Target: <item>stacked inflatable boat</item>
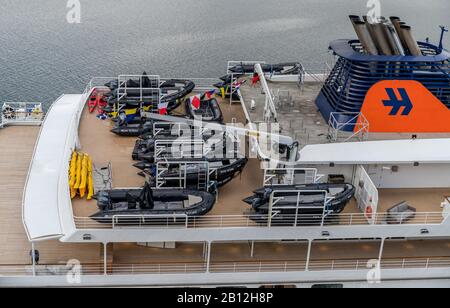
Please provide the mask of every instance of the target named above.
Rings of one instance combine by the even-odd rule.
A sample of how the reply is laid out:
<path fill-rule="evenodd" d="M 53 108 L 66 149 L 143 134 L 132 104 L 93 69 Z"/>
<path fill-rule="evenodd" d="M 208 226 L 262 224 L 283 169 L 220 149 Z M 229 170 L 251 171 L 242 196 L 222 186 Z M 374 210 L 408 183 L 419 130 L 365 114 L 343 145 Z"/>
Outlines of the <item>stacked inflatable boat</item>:
<path fill-rule="evenodd" d="M 104 99 L 107 103 L 107 106 L 103 108 L 105 113 L 112 118 L 116 118 L 120 114 L 124 114 L 127 120 L 131 120 L 140 115 L 141 111 L 157 112 L 164 106 L 164 113 L 170 113 L 180 106 L 184 100 L 195 88 L 195 83 L 189 80 L 173 79 L 163 81 L 156 84 L 156 80 L 151 80 L 145 72 L 138 80 L 131 79 L 121 82 L 117 79 L 110 81 L 104 85 L 111 90 L 105 95 Z"/>
<path fill-rule="evenodd" d="M 145 184 L 142 188 L 106 190 L 98 192 L 94 197 L 98 203 L 99 212 L 91 217 L 99 222 L 107 223 L 134 224 L 138 218 L 140 223 L 149 216 L 153 222 L 155 217 L 182 216 L 197 216 L 204 215 L 212 209 L 216 199 L 217 188 L 226 184 L 243 170 L 247 162 L 247 158 L 239 152 L 240 144 L 225 133 L 217 133 L 213 131 L 205 131 L 200 134 L 198 130 L 186 124 L 184 129 L 174 129 L 172 122 L 156 122 L 144 116 L 152 107 L 153 96 L 144 90 L 152 87 L 151 80 L 144 76 L 138 81 L 130 79 L 126 82 L 127 94 L 122 97 L 117 80 L 106 84 L 110 90 L 104 99 L 108 102 L 105 112 L 114 120 L 115 125 L 111 132 L 117 135 L 127 137 L 137 137 L 134 148 L 131 154 L 139 175 L 145 177 Z M 183 80 L 170 80 L 162 82 L 160 88 L 168 91 L 160 98 L 158 106 L 163 104 L 166 109 L 164 113 L 159 112 L 163 117 L 184 103 L 186 114 L 179 117 L 218 123 L 223 123 L 223 116 L 218 101 L 213 97 L 215 90 L 191 96 L 195 86 L 192 82 Z M 202 148 L 200 157 L 193 152 L 185 151 L 179 156 L 173 156 L 173 151 L 180 146 L 194 149 L 199 143 Z M 162 157 L 165 165 L 164 171 L 157 169 Z M 133 89 L 140 89 L 139 93 Z"/>
<path fill-rule="evenodd" d="M 275 225 L 279 224 L 282 225 L 291 224 L 296 222 L 299 224 L 305 223 L 309 224 L 315 221 L 320 222 L 322 218 L 329 215 L 341 213 L 345 208 L 349 201 L 353 198 L 355 191 L 354 185 L 349 184 L 311 184 L 307 185 L 292 185 L 268 186 L 254 191 L 254 195 L 242 200 L 251 206 L 252 210 L 251 218 L 255 221 L 261 223 L 267 223 L 268 217 L 271 216 L 271 223 Z"/>

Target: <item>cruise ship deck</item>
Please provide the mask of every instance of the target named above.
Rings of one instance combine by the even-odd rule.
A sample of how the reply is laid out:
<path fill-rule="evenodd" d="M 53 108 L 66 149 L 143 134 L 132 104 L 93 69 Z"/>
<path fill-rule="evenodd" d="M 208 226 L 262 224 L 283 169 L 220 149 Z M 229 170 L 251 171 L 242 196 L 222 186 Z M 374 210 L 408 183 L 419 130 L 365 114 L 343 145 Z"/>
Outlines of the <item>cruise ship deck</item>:
<path fill-rule="evenodd" d="M 86 108 L 81 117 L 79 132 L 81 146 L 80 150 L 89 154 L 92 158 L 95 166 L 106 166 L 111 162 L 112 172 L 112 183 L 114 188 L 135 187 L 141 187 L 145 179 L 137 174 L 139 170 L 132 166 L 134 162 L 131 157 L 136 138 L 118 136 L 109 132 L 113 127 L 112 121 L 99 121 L 94 114 L 90 114 Z M 222 216 L 241 216 L 237 225 L 257 225 L 244 216 L 250 212 L 250 207 L 241 200 L 251 195 L 253 191 L 262 187 L 264 182 L 264 172 L 258 159 L 250 159 L 242 174 L 220 189 L 218 201 L 211 212 L 206 215 L 212 219 L 197 218 L 198 225 L 213 227 L 219 223 Z M 378 210 L 380 223 L 388 209 L 401 202 L 406 201 L 417 209 L 418 215 L 406 223 L 413 224 L 426 222 L 441 222 L 443 217 L 437 213 L 442 213 L 441 203 L 450 193 L 450 188 L 413 188 L 405 189 L 379 189 L 379 205 Z M 280 126 L 284 127 L 284 123 L 290 123 L 292 131 L 308 131 L 309 137 L 311 131 L 315 131 L 315 138 L 317 143 L 329 143 L 327 125 L 313 103 L 313 99 L 321 87 L 311 82 L 306 96 L 300 96 L 302 90 L 291 83 L 282 84 L 276 83 L 275 87 L 288 87 L 293 91 L 297 91 L 297 101 L 300 106 L 297 113 L 287 112 L 279 115 L 283 121 Z M 229 100 L 218 98 L 224 115 L 225 123 L 246 123 L 248 120 L 245 115 L 249 115 L 254 124 L 260 121 L 252 116 L 258 116 L 257 110 L 252 111 L 247 102 L 254 98 L 249 93 L 261 92 L 259 88 L 250 87 L 247 83 L 241 91 L 245 104 L 234 103 L 230 104 Z M 76 198 L 72 201 L 74 214 L 80 227 L 86 226 L 102 228 L 109 227 L 87 218 L 98 211 L 95 201 L 88 201 Z M 353 199 L 345 209 L 341 216 L 344 224 L 354 218 L 353 224 L 364 224 L 368 222 L 361 219 L 362 213 Z M 295 139 L 303 136 L 282 129 L 282 133 L 287 133 Z M 304 123 L 304 130 L 296 127 L 299 123 Z M 378 138 L 391 138 L 395 136 L 378 136 Z M 243 111 L 243 105 L 247 110 Z M 303 116 L 305 121 L 300 120 Z"/>
<path fill-rule="evenodd" d="M 0 243 L 4 248 L 0 254 L 0 271 L 11 271 L 11 267 L 31 265 L 30 251 L 32 247 L 24 229 L 21 216 L 23 191 L 39 131 L 39 127 L 13 126 L 0 129 L 0 152 L 2 159 L 0 165 Z M 211 272 L 250 271 L 261 270 L 261 266 L 273 266 L 272 270 L 279 270 L 280 266 L 286 266 L 285 270 L 298 270 L 305 267 L 307 243 L 287 241 L 271 242 L 258 241 L 253 243 L 245 241 L 232 243 L 213 243 L 211 251 Z M 205 247 L 203 242 L 189 243 L 183 242 L 167 248 L 144 247 L 133 243 L 116 243 L 108 245 L 108 266 L 111 274 L 130 270 L 135 265 L 143 271 L 154 272 L 156 267 L 161 271 L 178 271 L 181 263 L 193 271 L 202 271 L 205 260 Z M 82 115 L 79 129 L 81 149 L 91 155 L 96 166 L 112 163 L 114 187 L 142 186 L 143 178 L 138 176 L 130 158 L 135 139 L 118 137 L 110 133 L 111 125 L 109 121 L 100 121 L 85 110 Z M 353 242 L 327 241 L 314 242 L 311 252 L 310 268 L 319 270 L 341 264 L 345 268 L 349 266 L 359 266 L 368 260 L 378 257 L 380 240 L 362 240 Z M 253 190 L 262 186 L 263 174 L 258 160 L 252 159 L 242 174 L 220 190 L 218 202 L 208 216 L 216 218 L 201 227 L 224 227 L 224 225 L 216 225 L 218 217 L 230 215 L 242 216 L 249 208 L 241 200 Z M 104 254 L 102 244 L 63 243 L 55 240 L 34 243 L 40 254 L 39 264 L 43 273 L 51 271 L 51 266 L 66 264 L 69 260 L 76 259 L 83 264 L 92 266 L 93 271 L 100 271 Z M 411 262 L 412 266 L 429 262 L 430 258 L 437 262 L 447 262 L 450 256 L 449 239 L 418 241 L 387 240 L 383 255 L 387 266 L 393 262 Z M 380 200 L 381 212 L 399 201 L 406 200 L 425 213 L 442 211 L 440 204 L 442 198 L 450 193 L 450 189 L 387 189 L 381 191 Z M 75 219 L 83 219 L 77 227 L 82 228 L 89 215 L 96 213 L 96 202 L 73 199 L 73 212 Z M 229 104 L 225 100 L 221 104 L 226 120 L 233 118 L 244 122 L 244 113 L 239 104 Z M 344 225 L 352 214 L 360 214 L 355 202 L 353 200 L 343 213 Z M 424 223 L 423 216 L 418 215 L 408 224 Z M 433 223 L 434 218 L 430 216 L 428 223 Z M 252 222 L 246 222 L 248 226 L 252 226 Z M 242 226 L 242 220 L 236 227 Z M 94 226 L 89 222 L 89 229 Z M 104 224 L 98 228 L 105 228 Z"/>
<path fill-rule="evenodd" d="M 268 87 L 275 98 L 275 103 L 277 111 L 277 120 L 280 126 L 281 134 L 289 136 L 298 141 L 302 147 L 308 144 L 321 144 L 333 142 L 369 140 L 388 140 L 411 139 L 413 134 L 405 133 L 368 133 L 361 128 L 361 132 L 357 134 L 341 131 L 338 132 L 330 127 L 330 123 L 324 119 L 315 102 L 317 97 L 320 92 L 323 85 L 322 77 L 316 76 L 312 79 L 318 79 L 320 80 L 308 81 L 301 84 L 290 82 L 284 82 L 268 83 Z M 247 81 L 240 88 L 249 121 L 253 123 L 264 123 L 264 111 L 266 96 L 259 85 L 253 87 L 249 78 L 243 78 Z M 446 138 L 450 137 L 450 133 L 414 133 L 415 137 L 420 139 L 439 138 Z M 334 126 L 344 125 L 347 123 L 334 123 Z M 252 107 L 252 100 L 257 104 Z M 368 129 L 371 123 L 367 123 Z"/>

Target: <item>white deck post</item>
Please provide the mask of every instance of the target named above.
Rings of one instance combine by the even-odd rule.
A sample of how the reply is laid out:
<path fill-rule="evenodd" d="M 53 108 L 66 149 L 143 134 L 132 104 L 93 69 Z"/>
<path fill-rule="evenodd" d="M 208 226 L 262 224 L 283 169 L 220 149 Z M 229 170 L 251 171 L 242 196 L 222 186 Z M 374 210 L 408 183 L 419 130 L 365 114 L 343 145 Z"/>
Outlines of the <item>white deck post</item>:
<path fill-rule="evenodd" d="M 107 249 L 108 243 L 104 243 L 103 245 L 104 249 L 104 275 L 107 276 Z"/>
<path fill-rule="evenodd" d="M 31 255 L 32 261 L 32 270 L 33 276 L 36 276 L 36 268 L 35 251 L 35 246 L 34 242 L 31 242 L 32 251 Z"/>
<path fill-rule="evenodd" d="M 209 273 L 210 267 L 211 250 L 211 242 L 207 242 L 207 249 L 206 266 L 206 272 Z"/>
<path fill-rule="evenodd" d="M 385 238 L 382 238 L 380 248 L 378 260 L 379 266 L 381 266 L 381 262 L 384 250 Z"/>
<path fill-rule="evenodd" d="M 312 241 L 310 240 L 308 240 L 308 244 L 307 257 L 306 262 L 305 271 L 309 271 L 310 260 L 312 247 Z"/>
<path fill-rule="evenodd" d="M 251 253 L 250 254 L 252 259 L 254 256 L 254 251 L 255 243 L 252 239 L 251 244 Z"/>

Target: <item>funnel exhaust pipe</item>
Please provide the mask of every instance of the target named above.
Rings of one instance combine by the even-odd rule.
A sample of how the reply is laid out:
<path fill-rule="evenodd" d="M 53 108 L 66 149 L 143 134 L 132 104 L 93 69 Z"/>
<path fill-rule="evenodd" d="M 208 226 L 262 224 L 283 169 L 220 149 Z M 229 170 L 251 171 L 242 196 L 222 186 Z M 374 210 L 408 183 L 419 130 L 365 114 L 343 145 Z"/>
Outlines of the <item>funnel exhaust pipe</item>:
<path fill-rule="evenodd" d="M 382 22 L 373 24 L 374 33 L 376 37 L 377 43 L 378 41 L 380 51 L 385 55 L 392 55 L 394 54 L 390 46 L 390 44 L 387 40 L 386 36 L 386 31 L 385 26 Z"/>
<path fill-rule="evenodd" d="M 370 54 L 371 55 L 378 55 L 378 50 L 366 26 L 365 22 L 360 19 L 359 16 L 355 16 L 351 15 L 350 18 L 351 20 L 356 33 L 366 53 Z"/>
<path fill-rule="evenodd" d="M 391 49 L 395 55 L 405 55 L 405 52 L 400 40 L 399 36 L 398 36 L 394 26 L 388 23 L 384 23 L 386 38 L 390 45 Z"/>
<path fill-rule="evenodd" d="M 423 55 L 421 50 L 418 44 L 413 35 L 411 26 L 403 25 L 401 27 L 402 33 L 405 39 L 405 41 L 412 56 L 421 56 Z"/>
<path fill-rule="evenodd" d="M 390 19 L 396 31 L 397 35 L 406 54 L 408 50 L 408 47 L 405 40 L 401 26 L 406 24 L 403 22 L 402 22 L 400 18 L 396 16 L 391 16 Z"/>
<path fill-rule="evenodd" d="M 367 29 L 378 51 L 378 54 L 382 54 L 381 50 L 379 46 L 379 42 L 377 41 L 377 37 L 375 33 L 374 27 L 372 23 L 370 23 L 368 16 L 364 15 L 363 18 L 364 21 Z"/>

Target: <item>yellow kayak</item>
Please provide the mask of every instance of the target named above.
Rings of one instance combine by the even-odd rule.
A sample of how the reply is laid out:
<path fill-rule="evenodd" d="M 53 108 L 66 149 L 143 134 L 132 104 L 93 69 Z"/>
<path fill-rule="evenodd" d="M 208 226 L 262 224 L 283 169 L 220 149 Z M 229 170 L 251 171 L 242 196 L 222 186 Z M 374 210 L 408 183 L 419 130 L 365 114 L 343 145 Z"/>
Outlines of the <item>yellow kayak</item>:
<path fill-rule="evenodd" d="M 89 156 L 88 165 L 88 174 L 87 181 L 88 179 L 87 185 L 88 191 L 87 200 L 91 200 L 93 198 L 94 192 L 93 182 L 92 167 L 92 160 Z"/>
<path fill-rule="evenodd" d="M 76 181 L 76 176 L 77 158 L 77 152 L 74 151 L 70 162 L 69 181 L 69 185 L 71 189 L 75 187 L 74 186 Z"/>
<path fill-rule="evenodd" d="M 79 187 L 80 197 L 82 198 L 85 196 L 86 192 L 87 181 L 88 171 L 88 162 L 89 158 L 88 155 L 85 154 L 82 161 L 81 175 L 81 179 Z"/>
<path fill-rule="evenodd" d="M 82 163 L 84 154 L 80 153 L 79 152 L 77 160 L 76 175 L 76 179 L 75 184 L 73 188 L 75 189 L 79 189 L 80 187 L 81 181 Z"/>

